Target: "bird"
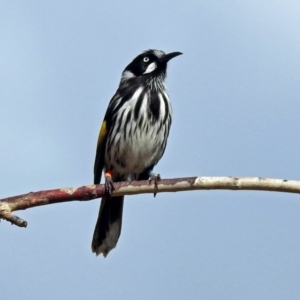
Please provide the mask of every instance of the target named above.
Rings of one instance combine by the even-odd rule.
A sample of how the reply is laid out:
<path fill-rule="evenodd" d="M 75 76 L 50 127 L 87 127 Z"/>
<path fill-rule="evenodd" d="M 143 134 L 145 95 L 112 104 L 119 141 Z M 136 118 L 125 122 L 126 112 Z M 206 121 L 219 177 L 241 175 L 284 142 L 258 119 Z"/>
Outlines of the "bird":
<path fill-rule="evenodd" d="M 160 50 L 149 49 L 143 52 L 133 59 L 123 71 L 118 89 L 110 101 L 101 126 L 98 138 L 94 167 L 94 184 L 100 184 L 102 173 L 104 171 L 106 195 L 102 198 L 99 213 L 92 240 L 92 252 L 97 255 L 101 254 L 105 257 L 116 246 L 121 233 L 124 196 L 113 197 L 114 182 L 137 180 L 154 180 L 155 185 L 161 176 L 153 171 L 154 167 L 164 154 L 172 120 L 172 109 L 169 97 L 166 90 L 165 80 L 167 73 L 167 63 L 182 52 L 172 52 L 167 54 Z"/>

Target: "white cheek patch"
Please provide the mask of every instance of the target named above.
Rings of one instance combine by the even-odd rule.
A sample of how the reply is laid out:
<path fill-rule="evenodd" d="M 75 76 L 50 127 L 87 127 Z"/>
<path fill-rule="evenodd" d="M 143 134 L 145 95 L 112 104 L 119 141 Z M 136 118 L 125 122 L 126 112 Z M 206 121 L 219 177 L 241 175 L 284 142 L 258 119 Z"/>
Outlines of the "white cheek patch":
<path fill-rule="evenodd" d="M 146 70 L 143 74 L 151 73 L 152 72 L 157 68 L 157 64 L 154 62 L 152 63 L 148 66 Z"/>

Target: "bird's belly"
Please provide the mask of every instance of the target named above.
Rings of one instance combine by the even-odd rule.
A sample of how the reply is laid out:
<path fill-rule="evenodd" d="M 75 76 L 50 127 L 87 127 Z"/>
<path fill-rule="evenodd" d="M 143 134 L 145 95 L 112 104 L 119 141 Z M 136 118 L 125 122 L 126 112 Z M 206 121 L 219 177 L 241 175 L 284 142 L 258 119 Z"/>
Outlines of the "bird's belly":
<path fill-rule="evenodd" d="M 119 146 L 116 150 L 111 152 L 110 164 L 112 168 L 118 175 L 125 176 L 137 175 L 141 173 L 150 166 L 155 165 L 159 160 L 162 155 L 164 147 L 163 146 L 164 134 L 157 134 L 157 129 L 153 128 L 147 132 L 141 132 L 137 131 L 136 133 L 129 136 L 123 133 L 119 133 L 116 138 L 119 142 Z"/>

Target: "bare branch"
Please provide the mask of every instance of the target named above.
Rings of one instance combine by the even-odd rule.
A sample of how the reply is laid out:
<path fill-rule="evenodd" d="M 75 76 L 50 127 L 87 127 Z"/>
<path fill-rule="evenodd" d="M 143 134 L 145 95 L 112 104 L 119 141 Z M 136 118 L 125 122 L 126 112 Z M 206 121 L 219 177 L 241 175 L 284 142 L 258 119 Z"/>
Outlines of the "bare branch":
<path fill-rule="evenodd" d="M 292 181 L 288 180 L 253 177 L 190 177 L 188 178 L 165 179 L 158 182 L 158 189 L 155 189 L 154 186 L 147 181 L 138 181 L 115 183 L 115 189 L 113 196 L 129 195 L 149 193 L 173 192 L 199 190 L 252 190 L 269 191 L 293 193 L 300 193 L 300 181 Z M 105 196 L 104 185 L 91 185 L 75 188 L 65 188 L 33 192 L 0 200 L 0 218 L 4 219 L 20 227 L 27 227 L 27 222 L 12 214 L 13 211 L 19 210 L 23 210 L 37 206 L 45 205 L 64 202 L 76 201 L 87 201 Z"/>

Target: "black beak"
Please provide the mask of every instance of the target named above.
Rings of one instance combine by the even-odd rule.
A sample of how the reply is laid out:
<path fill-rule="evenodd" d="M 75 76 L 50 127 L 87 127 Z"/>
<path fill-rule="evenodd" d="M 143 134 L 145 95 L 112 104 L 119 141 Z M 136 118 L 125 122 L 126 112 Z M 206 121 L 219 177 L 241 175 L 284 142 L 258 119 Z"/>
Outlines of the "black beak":
<path fill-rule="evenodd" d="M 173 58 L 179 55 L 180 55 L 184 54 L 180 52 L 174 52 L 167 54 L 161 58 L 160 59 L 159 61 L 162 63 L 166 63 Z"/>

